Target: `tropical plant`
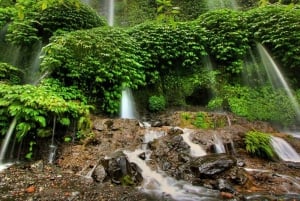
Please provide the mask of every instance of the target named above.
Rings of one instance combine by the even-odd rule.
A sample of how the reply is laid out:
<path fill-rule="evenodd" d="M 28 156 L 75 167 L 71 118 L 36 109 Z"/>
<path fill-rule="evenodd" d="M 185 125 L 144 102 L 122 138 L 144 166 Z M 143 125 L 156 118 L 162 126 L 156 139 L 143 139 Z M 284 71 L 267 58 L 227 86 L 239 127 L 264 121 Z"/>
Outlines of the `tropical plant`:
<path fill-rule="evenodd" d="M 208 39 L 207 50 L 210 54 L 211 58 L 217 63 L 217 68 L 223 73 L 230 73 L 232 77 L 233 75 L 241 73 L 242 69 L 242 62 L 245 55 L 250 46 L 249 46 L 248 42 L 248 37 L 249 33 L 245 25 L 245 21 L 241 14 L 237 11 L 223 9 L 221 10 L 211 11 L 204 14 L 199 17 L 196 21 L 200 26 L 206 29 L 207 37 Z"/>
<path fill-rule="evenodd" d="M 271 145 L 271 138 L 270 134 L 265 133 L 256 131 L 250 131 L 246 133 L 245 139 L 246 151 L 256 156 L 270 159 L 274 159 L 276 155 Z"/>
<path fill-rule="evenodd" d="M 13 43 L 19 45 L 27 45 L 29 46 L 40 40 L 48 43 L 49 38 L 58 30 L 71 31 L 81 29 L 87 29 L 107 25 L 104 19 L 97 15 L 97 13 L 92 9 L 78 0 L 68 0 L 60 1 L 40 0 L 36 1 L 30 0 L 24 0 L 22 1 L 18 1 L 15 6 L 17 11 L 13 18 L 13 22 L 9 26 L 6 38 Z"/>
<path fill-rule="evenodd" d="M 153 112 L 161 111 L 165 109 L 166 105 L 166 101 L 164 97 L 165 96 L 159 95 L 161 96 L 154 96 L 156 95 L 149 97 L 149 110 Z"/>
<path fill-rule="evenodd" d="M 283 6 L 276 5 L 274 6 L 268 6 L 261 8 L 251 10 L 244 15 L 246 16 L 248 28 L 252 34 L 250 38 L 251 39 L 260 43 L 267 47 L 272 53 L 272 55 L 281 65 L 289 73 L 290 71 L 290 77 L 293 77 L 299 73 L 300 58 L 295 55 L 300 55 L 300 25 L 299 27 L 300 10 L 292 6 Z"/>
<path fill-rule="evenodd" d="M 74 87 L 62 87 L 59 81 L 50 79 L 46 79 L 39 86 L 27 85 L 12 85 L 0 83 L 0 126 L 1 134 L 3 135 L 7 132 L 10 122 L 13 118 L 17 118 L 16 135 L 19 141 L 29 134 L 31 134 L 31 138 L 35 136 L 46 137 L 52 133 L 46 131 L 52 128 L 52 120 L 56 117 L 58 123 L 62 126 L 69 126 L 72 119 L 78 122 L 77 130 L 84 130 L 89 129 L 89 112 L 92 107 L 86 104 L 85 97 L 81 95 L 80 91 Z M 86 124 L 82 124 L 82 122 L 87 122 Z M 81 125 L 87 125 L 85 126 L 80 126 Z"/>
<path fill-rule="evenodd" d="M 141 52 L 137 43 L 122 29 L 106 27 L 102 28 L 97 28 L 85 31 L 85 30 L 78 31 L 59 36 L 53 38 L 48 46 L 44 48 L 45 54 L 41 64 L 43 71 L 51 71 L 51 76 L 62 81 L 65 86 L 77 86 L 88 98 L 89 102 L 95 104 L 98 110 L 113 114 L 119 111 L 120 102 L 122 89 L 127 87 L 133 89 L 137 89 L 137 87 L 145 84 L 144 68 L 141 64 L 142 58 L 139 53 Z"/>
<path fill-rule="evenodd" d="M 23 74 L 23 72 L 19 69 L 18 68 L 6 63 L 0 63 L 0 81 L 2 82 L 6 82 L 12 84 L 20 84 L 22 80 Z"/>

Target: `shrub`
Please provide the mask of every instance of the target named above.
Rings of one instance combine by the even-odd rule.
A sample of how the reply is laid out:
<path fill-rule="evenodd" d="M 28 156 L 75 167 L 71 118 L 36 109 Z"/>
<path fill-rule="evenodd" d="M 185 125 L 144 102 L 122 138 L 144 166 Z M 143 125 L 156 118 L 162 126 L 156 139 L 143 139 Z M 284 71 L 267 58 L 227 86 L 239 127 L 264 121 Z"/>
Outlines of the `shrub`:
<path fill-rule="evenodd" d="M 49 38 L 58 30 L 71 31 L 82 29 L 89 29 L 95 27 L 107 25 L 103 17 L 102 19 L 94 10 L 78 0 L 50 1 L 44 1 L 40 0 L 36 1 L 29 0 L 25 1 L 19 1 L 15 6 L 17 10 L 13 18 L 13 22 L 8 27 L 7 39 L 14 44 L 19 45 L 25 45 L 30 46 L 37 41 L 41 41 L 48 42 Z"/>
<path fill-rule="evenodd" d="M 149 110 L 154 112 L 164 110 L 166 106 L 166 101 L 164 97 L 165 96 L 160 95 L 162 96 L 151 96 L 149 99 Z"/>
<path fill-rule="evenodd" d="M 209 129 L 207 128 L 212 128 L 213 126 L 211 120 L 208 118 L 207 113 L 203 112 L 198 112 L 195 117 L 194 121 L 191 123 L 198 128 Z"/>
<path fill-rule="evenodd" d="M 122 89 L 127 87 L 132 89 L 136 89 L 140 86 L 145 84 L 144 66 L 141 65 L 142 59 L 137 52 L 140 50 L 135 41 L 122 29 L 107 27 L 100 27 L 89 30 L 83 30 L 71 32 L 60 36 L 53 37 L 51 42 L 44 50 L 45 54 L 41 64 L 42 71 L 51 71 L 51 76 L 62 81 L 65 86 L 77 86 L 88 97 L 89 103 L 97 105 L 97 110 L 112 114 L 118 113 L 120 102 Z"/>
<path fill-rule="evenodd" d="M 271 137 L 269 134 L 255 131 L 250 131 L 248 132 L 247 132 L 245 137 L 246 151 L 256 156 L 270 159 L 274 159 L 275 155 L 275 153 L 271 145 Z"/>

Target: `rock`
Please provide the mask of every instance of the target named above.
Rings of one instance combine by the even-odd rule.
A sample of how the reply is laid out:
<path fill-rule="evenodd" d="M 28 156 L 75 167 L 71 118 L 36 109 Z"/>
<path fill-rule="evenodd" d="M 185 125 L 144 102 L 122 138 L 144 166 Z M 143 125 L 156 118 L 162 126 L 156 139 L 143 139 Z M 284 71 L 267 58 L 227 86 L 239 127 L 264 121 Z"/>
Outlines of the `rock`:
<path fill-rule="evenodd" d="M 231 193 L 225 192 L 221 192 L 220 194 L 223 199 L 230 199 L 234 198 L 234 195 Z"/>
<path fill-rule="evenodd" d="M 168 132 L 169 135 L 178 135 L 183 134 L 183 130 L 181 128 L 177 127 L 173 127 L 169 129 Z"/>
<path fill-rule="evenodd" d="M 156 122 L 152 122 L 151 125 L 153 127 L 159 127 L 163 126 L 163 123 L 160 121 L 154 121 Z"/>
<path fill-rule="evenodd" d="M 133 168 L 131 164 L 127 159 L 126 155 L 121 151 L 116 151 L 112 156 L 108 157 L 107 157 L 103 160 L 101 162 L 107 173 L 107 176 L 111 179 L 113 183 L 117 184 L 121 184 L 124 180 L 126 177 L 126 181 L 130 181 L 130 183 L 138 183 L 141 176 L 138 174 L 140 174 L 137 170 Z"/>
<path fill-rule="evenodd" d="M 25 191 L 25 192 L 30 193 L 34 193 L 35 191 L 35 186 L 32 185 L 28 187 Z"/>
<path fill-rule="evenodd" d="M 217 189 L 221 191 L 222 192 L 234 193 L 235 191 L 231 184 L 227 181 L 223 179 L 218 179 L 217 181 L 218 185 L 217 183 Z"/>
<path fill-rule="evenodd" d="M 43 160 L 38 160 L 40 161 L 37 161 L 31 164 L 30 167 L 32 170 L 42 172 L 44 168 L 44 164 Z"/>
<path fill-rule="evenodd" d="M 104 167 L 102 165 L 98 165 L 95 169 L 92 176 L 93 177 L 95 181 L 99 182 L 103 182 L 106 176 L 106 173 Z"/>
<path fill-rule="evenodd" d="M 146 153 L 144 152 L 138 155 L 140 159 L 145 160 L 146 158 Z"/>
<path fill-rule="evenodd" d="M 198 158 L 192 161 L 191 161 L 189 165 L 191 170 L 196 177 L 205 178 L 210 178 L 215 176 L 229 169 L 235 165 L 236 164 L 236 160 L 232 157 L 228 155 L 224 154 L 211 154 L 213 155 L 208 155 L 201 157 Z"/>

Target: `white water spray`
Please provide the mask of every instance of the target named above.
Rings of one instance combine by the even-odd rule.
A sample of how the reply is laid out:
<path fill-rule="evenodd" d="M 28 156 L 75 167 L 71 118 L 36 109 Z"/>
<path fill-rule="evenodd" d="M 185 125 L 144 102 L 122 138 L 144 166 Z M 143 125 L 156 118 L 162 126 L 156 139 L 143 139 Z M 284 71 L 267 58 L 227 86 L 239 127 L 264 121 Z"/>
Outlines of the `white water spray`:
<path fill-rule="evenodd" d="M 294 150 L 292 146 L 283 139 L 281 138 L 272 136 L 271 139 L 271 144 L 274 150 L 281 160 L 282 159 L 283 161 L 300 162 L 300 155 Z"/>
<path fill-rule="evenodd" d="M 184 141 L 190 146 L 190 155 L 194 157 L 198 157 L 206 155 L 206 153 L 202 147 L 198 144 L 193 143 L 190 136 L 193 131 L 194 130 L 188 129 L 184 129 L 183 131 L 185 132 L 180 136 L 182 136 Z"/>
<path fill-rule="evenodd" d="M 269 79 L 270 80 L 273 87 L 275 89 L 279 87 L 282 87 L 285 91 L 296 113 L 297 120 L 300 120 L 300 108 L 298 103 L 289 86 L 283 75 L 279 69 L 278 65 L 275 62 L 271 56 L 262 44 L 257 44 L 257 46 L 259 53 L 261 56 L 262 60 L 267 72 Z"/>
<path fill-rule="evenodd" d="M 122 91 L 121 106 L 121 115 L 120 113 L 121 118 L 132 119 L 136 119 L 136 111 L 135 107 L 134 100 L 131 90 L 128 88 Z"/>
<path fill-rule="evenodd" d="M 143 177 L 143 183 L 140 189 L 145 192 L 150 194 L 154 194 L 160 197 L 163 196 L 166 198 L 171 196 L 174 200 L 183 201 L 198 201 L 217 200 L 218 193 L 219 192 L 200 187 L 193 186 L 187 182 L 181 181 L 176 180 L 170 177 L 166 176 L 162 173 L 157 171 L 153 171 L 146 163 L 147 162 L 139 158 L 140 154 L 144 153 L 144 150 L 138 149 L 133 152 L 125 151 L 124 150 L 124 154 L 127 155 L 129 161 L 136 164 L 140 168 L 142 172 L 141 173 Z"/>
<path fill-rule="evenodd" d="M 225 147 L 221 138 L 216 135 L 214 135 L 214 146 L 216 153 L 226 153 L 226 151 Z"/>
<path fill-rule="evenodd" d="M 6 134 L 6 135 L 1 146 L 0 159 L 0 165 L 3 164 L 8 147 L 10 140 L 13 134 L 13 132 L 17 122 L 17 118 L 15 117 L 11 123 L 7 133 Z"/>

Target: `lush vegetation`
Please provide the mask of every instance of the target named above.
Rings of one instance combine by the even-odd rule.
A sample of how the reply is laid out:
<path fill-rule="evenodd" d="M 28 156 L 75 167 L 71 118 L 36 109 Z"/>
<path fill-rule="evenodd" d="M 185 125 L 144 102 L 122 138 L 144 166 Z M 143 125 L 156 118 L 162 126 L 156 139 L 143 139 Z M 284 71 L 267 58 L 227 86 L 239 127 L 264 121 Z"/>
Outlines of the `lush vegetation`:
<path fill-rule="evenodd" d="M 77 0 L 51 1 L 46 1 L 40 0 L 38 1 L 29 0 L 25 1 L 19 1 L 9 9 L 14 9 L 12 18 L 8 28 L 8 32 L 6 35 L 7 40 L 17 45 L 31 45 L 38 41 L 48 42 L 48 40 L 57 30 L 62 31 L 71 31 L 81 29 L 86 29 L 106 25 L 105 20 L 99 16 L 97 14 L 94 10 Z"/>
<path fill-rule="evenodd" d="M 106 21 L 92 9 L 78 0 L 22 0 L 14 1 L 6 0 L 1 2 L 0 16 L 1 36 L 0 44 L 13 50 L 18 50 L 22 55 L 17 64 L 1 57 L 0 70 L 0 133 L 5 134 L 12 119 L 17 118 L 17 135 L 20 140 L 26 136 L 50 136 L 53 123 L 57 121 L 59 126 L 67 128 L 75 121 L 78 125 L 77 130 L 81 133 L 88 128 L 88 116 L 90 111 L 114 115 L 118 114 L 122 88 L 132 88 L 139 97 L 140 104 L 154 112 L 173 106 L 185 106 L 189 104 L 201 105 L 216 110 L 227 110 L 251 120 L 265 120 L 287 126 L 294 123 L 297 116 L 284 90 L 272 89 L 267 81 L 257 81 L 258 73 L 251 70 L 253 66 L 263 66 L 258 54 L 250 52 L 255 50 L 256 43 L 261 43 L 270 51 L 285 73 L 292 86 L 299 87 L 300 45 L 300 8 L 289 3 L 298 3 L 289 1 L 279 1 L 287 6 L 276 4 L 269 6 L 269 1 L 239 0 L 249 7 L 263 4 L 263 7 L 243 11 L 237 11 L 225 9 L 208 11 L 210 7 L 202 0 L 194 7 L 195 1 L 164 0 L 160 1 L 120 1 L 116 9 L 118 17 L 116 19 L 117 24 L 126 28 L 108 27 Z M 31 47 L 44 45 L 39 74 L 49 76 L 35 86 L 25 84 L 32 58 L 37 56 Z M 210 128 L 214 126 L 208 119 L 205 113 L 199 113 L 191 118 L 187 118 L 195 127 Z M 242 79 L 243 72 L 252 82 L 256 85 L 246 85 Z M 252 153 L 262 155 L 260 149 L 248 148 Z M 125 8 L 128 12 L 135 11 L 131 16 L 123 12 Z M 296 98 L 300 100 L 300 92 Z M 29 150 L 35 144 L 31 143 Z M 266 73 L 259 67 L 260 72 Z M 248 59 L 251 55 L 253 60 Z"/>
<path fill-rule="evenodd" d="M 9 125 L 13 118 L 17 118 L 16 135 L 18 140 L 20 141 L 26 136 L 31 139 L 37 136 L 44 137 L 51 135 L 53 127 L 53 122 L 54 116 L 60 126 L 70 126 L 72 121 L 77 121 L 77 131 L 89 129 L 89 112 L 92 107 L 88 105 L 85 97 L 81 95 L 81 91 L 74 87 L 63 87 L 59 81 L 51 79 L 45 79 L 39 86 L 27 85 L 12 85 L 4 83 L 0 83 L 1 87 L 0 88 L 0 116 L 1 134 L 4 135 L 7 131 Z"/>
<path fill-rule="evenodd" d="M 245 139 L 245 143 L 247 152 L 259 157 L 271 159 L 274 159 L 276 155 L 271 145 L 271 137 L 269 134 L 255 131 L 250 131 L 246 133 Z"/>
<path fill-rule="evenodd" d="M 119 111 L 121 95 L 121 90 L 126 87 L 135 89 L 140 85 L 144 85 L 145 81 L 144 71 L 142 63 L 142 58 L 139 53 L 141 52 L 136 42 L 122 29 L 112 28 L 98 28 L 73 32 L 63 35 L 55 37 L 51 40 L 50 44 L 44 49 L 45 55 L 41 64 L 43 71 L 51 71 L 51 76 L 62 81 L 65 86 L 76 86 L 81 89 L 91 103 L 95 104 L 97 108 L 108 113 L 115 114 Z"/>

